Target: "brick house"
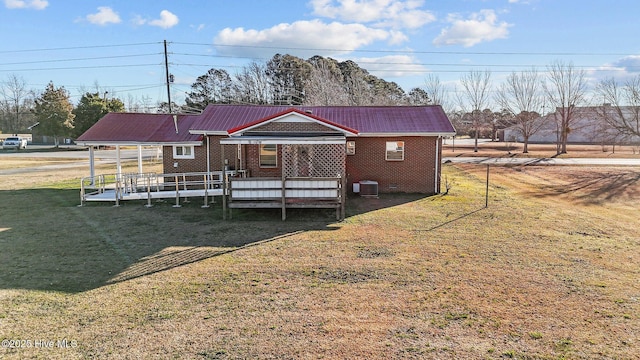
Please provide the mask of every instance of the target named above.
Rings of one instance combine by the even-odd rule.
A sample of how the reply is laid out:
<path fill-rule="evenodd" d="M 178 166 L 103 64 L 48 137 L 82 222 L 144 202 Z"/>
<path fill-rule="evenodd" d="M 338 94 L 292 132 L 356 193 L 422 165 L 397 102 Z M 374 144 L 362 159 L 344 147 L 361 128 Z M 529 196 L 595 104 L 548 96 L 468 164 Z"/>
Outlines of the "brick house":
<path fill-rule="evenodd" d="M 238 181 L 236 186 L 248 186 L 247 179 L 281 179 L 282 191 L 271 198 L 282 196 L 282 205 L 285 201 L 283 194 L 299 192 L 283 189 L 287 179 L 339 179 L 340 192 L 358 190 L 360 182 L 375 182 L 380 192 L 403 192 L 435 194 L 440 192 L 440 180 L 442 137 L 456 134 L 453 126 L 440 106 L 373 106 L 367 107 L 313 106 L 210 105 L 201 114 L 191 115 L 109 113 L 75 141 L 91 148 L 98 145 L 123 146 L 161 145 L 163 149 L 163 170 L 165 174 L 223 171 L 223 167 L 245 183 Z M 238 194 L 243 191 L 229 183 L 231 192 Z M 256 198 L 257 192 L 247 193 L 247 198 Z M 242 207 L 242 201 L 236 201 L 233 206 Z M 255 201 L 246 207 L 256 207 Z"/>

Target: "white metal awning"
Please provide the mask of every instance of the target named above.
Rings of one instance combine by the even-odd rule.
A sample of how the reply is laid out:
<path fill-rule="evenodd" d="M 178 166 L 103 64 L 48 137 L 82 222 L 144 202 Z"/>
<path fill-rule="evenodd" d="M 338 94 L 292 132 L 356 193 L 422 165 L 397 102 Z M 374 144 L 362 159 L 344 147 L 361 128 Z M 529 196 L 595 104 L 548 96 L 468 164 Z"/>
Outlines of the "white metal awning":
<path fill-rule="evenodd" d="M 219 144 L 294 144 L 345 144 L 347 139 L 343 136 L 317 137 L 280 137 L 258 136 L 239 136 L 237 137 L 232 137 L 221 139 Z"/>

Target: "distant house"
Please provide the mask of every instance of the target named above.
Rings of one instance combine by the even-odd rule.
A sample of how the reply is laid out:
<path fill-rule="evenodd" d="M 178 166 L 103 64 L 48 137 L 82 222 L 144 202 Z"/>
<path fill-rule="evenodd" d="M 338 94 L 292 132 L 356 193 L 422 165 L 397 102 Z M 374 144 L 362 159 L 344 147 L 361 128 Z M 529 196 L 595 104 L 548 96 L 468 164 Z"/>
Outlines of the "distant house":
<path fill-rule="evenodd" d="M 199 115 L 109 113 L 76 140 L 78 144 L 88 146 L 134 146 L 159 145 L 163 147 L 163 170 L 165 174 L 179 173 L 222 172 L 224 167 L 236 183 L 229 184 L 231 207 L 283 207 L 283 218 L 285 207 L 304 207 L 304 187 L 316 188 L 313 203 L 319 206 L 323 204 L 319 199 L 332 198 L 336 194 L 333 183 L 342 193 L 340 203 L 344 205 L 344 192 L 358 190 L 360 184 L 376 184 L 376 191 L 435 194 L 440 192 L 442 137 L 455 135 L 455 129 L 440 106 L 354 107 L 306 106 L 210 105 Z M 262 194 L 244 189 L 268 184 Z M 336 179 L 335 183 L 322 182 L 323 179 Z M 297 200 L 288 200 L 289 195 Z"/>
<path fill-rule="evenodd" d="M 608 124 L 603 115 L 611 112 L 614 108 L 609 105 L 603 105 L 601 106 L 594 106 L 576 107 L 573 114 L 574 118 L 568 134 L 568 143 L 591 144 L 625 144 L 632 143 L 636 144 L 640 143 L 640 138 L 625 136 Z M 529 143 L 556 143 L 558 139 L 560 130 L 558 126 L 559 111 L 545 115 L 543 120 L 544 124 L 541 129 L 529 138 Z M 523 137 L 516 127 L 505 128 L 500 140 L 507 141 L 523 142 Z M 631 107 L 627 108 L 622 108 L 623 111 L 634 111 Z"/>

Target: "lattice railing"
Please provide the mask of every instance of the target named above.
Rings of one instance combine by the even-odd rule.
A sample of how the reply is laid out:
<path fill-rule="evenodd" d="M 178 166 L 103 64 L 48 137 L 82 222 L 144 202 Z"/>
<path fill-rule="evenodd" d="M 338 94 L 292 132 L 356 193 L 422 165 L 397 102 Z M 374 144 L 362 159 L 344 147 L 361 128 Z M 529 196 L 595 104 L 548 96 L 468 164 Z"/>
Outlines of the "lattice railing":
<path fill-rule="evenodd" d="M 283 175 L 288 178 L 291 177 L 342 177 L 345 173 L 345 144 L 288 144 L 283 146 L 282 151 L 282 159 Z"/>

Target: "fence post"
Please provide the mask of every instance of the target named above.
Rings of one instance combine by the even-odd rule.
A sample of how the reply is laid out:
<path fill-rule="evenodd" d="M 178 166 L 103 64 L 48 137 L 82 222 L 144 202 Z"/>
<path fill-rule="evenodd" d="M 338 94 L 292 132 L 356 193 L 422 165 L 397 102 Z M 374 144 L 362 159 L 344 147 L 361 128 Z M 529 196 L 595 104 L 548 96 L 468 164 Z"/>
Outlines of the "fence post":
<path fill-rule="evenodd" d="M 487 165 L 486 174 L 486 181 L 485 200 L 485 208 L 489 207 L 488 206 L 488 201 L 489 183 L 489 171 L 490 167 L 488 163 Z"/>

